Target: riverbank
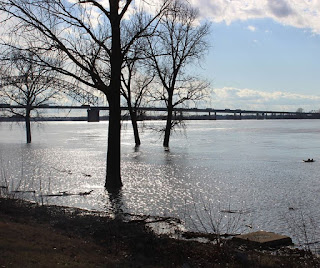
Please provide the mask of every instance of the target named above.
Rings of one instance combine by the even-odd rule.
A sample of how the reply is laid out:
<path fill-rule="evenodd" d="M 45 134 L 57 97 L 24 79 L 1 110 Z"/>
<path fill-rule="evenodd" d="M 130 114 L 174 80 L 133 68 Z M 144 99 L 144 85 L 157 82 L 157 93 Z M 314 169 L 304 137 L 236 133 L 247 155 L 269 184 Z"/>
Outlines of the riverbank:
<path fill-rule="evenodd" d="M 295 249 L 286 248 L 278 249 L 254 249 L 235 244 L 231 241 L 225 241 L 218 246 L 211 243 L 201 243 L 193 241 L 172 239 L 166 236 L 155 235 L 145 224 L 143 220 L 125 222 L 120 219 L 112 219 L 108 217 L 102 217 L 84 210 L 54 206 L 43 206 L 19 200 L 7 199 L 0 199 L 0 267 L 58 267 L 62 266 L 77 267 L 227 267 L 317 267 L 320 263 L 318 259 L 306 252 Z"/>

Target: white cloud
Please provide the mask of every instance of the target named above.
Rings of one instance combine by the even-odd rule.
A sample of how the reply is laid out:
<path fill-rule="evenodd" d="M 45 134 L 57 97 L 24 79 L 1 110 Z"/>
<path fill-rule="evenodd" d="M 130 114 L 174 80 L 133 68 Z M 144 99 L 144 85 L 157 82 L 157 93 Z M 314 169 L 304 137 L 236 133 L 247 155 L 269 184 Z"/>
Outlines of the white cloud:
<path fill-rule="evenodd" d="M 227 108 L 234 109 L 242 109 L 265 110 L 296 111 L 300 107 L 307 111 L 314 110 L 318 110 L 320 107 L 320 96 L 312 95 L 307 95 L 292 93 L 277 91 L 273 92 L 269 92 L 261 91 L 250 89 L 242 89 L 230 87 L 226 87 L 220 88 L 213 89 L 212 95 L 212 99 L 210 105 L 215 108 L 219 108 L 223 109 Z"/>
<path fill-rule="evenodd" d="M 282 24 L 300 28 L 305 28 L 310 29 L 315 33 L 320 34 L 320 0 L 245 0 L 247 1 L 239 0 L 190 0 L 194 6 L 199 8 L 200 13 L 204 16 L 217 23 L 224 22 L 228 24 L 238 20 L 244 21 L 249 19 L 270 18 Z"/>
<path fill-rule="evenodd" d="M 256 31 L 256 27 L 255 27 L 251 25 L 250 25 L 246 28 L 250 31 L 255 32 Z"/>

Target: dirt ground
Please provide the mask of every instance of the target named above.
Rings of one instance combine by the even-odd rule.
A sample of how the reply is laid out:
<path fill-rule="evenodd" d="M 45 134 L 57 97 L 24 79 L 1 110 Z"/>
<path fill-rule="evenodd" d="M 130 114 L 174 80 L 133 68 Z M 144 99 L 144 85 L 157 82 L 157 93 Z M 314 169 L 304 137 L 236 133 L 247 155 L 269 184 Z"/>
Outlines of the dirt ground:
<path fill-rule="evenodd" d="M 243 245 L 236 245 L 229 241 L 217 246 L 210 243 L 204 243 L 182 240 L 177 240 L 164 236 L 160 237 L 152 233 L 141 220 L 128 222 L 90 214 L 78 209 L 71 209 L 53 206 L 40 206 L 19 200 L 5 199 L 0 199 L 0 267 L 120 267 L 252 267 L 320 267 L 319 260 L 307 252 L 295 249 L 261 250 L 244 247 Z"/>

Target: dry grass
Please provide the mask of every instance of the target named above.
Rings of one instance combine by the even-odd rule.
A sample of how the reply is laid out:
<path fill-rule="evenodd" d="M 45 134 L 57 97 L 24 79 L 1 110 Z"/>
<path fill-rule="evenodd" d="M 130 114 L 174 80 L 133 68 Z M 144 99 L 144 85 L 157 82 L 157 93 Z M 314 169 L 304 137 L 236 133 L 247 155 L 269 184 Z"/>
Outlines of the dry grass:
<path fill-rule="evenodd" d="M 248 248 L 230 243 L 224 243 L 218 246 L 208 243 L 201 243 L 192 241 L 176 240 L 165 237 L 159 237 L 150 232 L 143 222 L 124 222 L 90 214 L 83 216 L 81 210 L 75 209 L 67 210 L 66 208 L 51 206 L 39 206 L 25 202 L 0 198 L 0 267 L 59 267 L 63 266 L 72 267 L 315 267 L 319 264 L 318 260 L 302 251 L 287 249 L 275 251 L 264 251 Z"/>
<path fill-rule="evenodd" d="M 46 224 L 40 224 L 32 225 L 12 222 L 4 220 L 4 217 L 1 217 L 0 228 L 0 263 L 2 267 L 56 267 L 60 266 L 79 267 L 102 267 L 106 265 L 113 267 L 117 265 L 117 259 L 108 257 L 104 248 L 93 243 L 77 238 L 64 235 L 53 229 Z"/>

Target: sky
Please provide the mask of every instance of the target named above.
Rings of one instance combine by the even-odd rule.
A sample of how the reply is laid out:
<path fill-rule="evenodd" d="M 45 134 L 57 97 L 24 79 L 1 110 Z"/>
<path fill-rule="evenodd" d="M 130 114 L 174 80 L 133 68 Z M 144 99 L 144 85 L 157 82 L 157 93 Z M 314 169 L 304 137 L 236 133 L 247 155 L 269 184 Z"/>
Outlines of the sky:
<path fill-rule="evenodd" d="M 208 53 L 205 57 L 198 72 L 212 83 L 212 98 L 208 105 L 213 108 L 223 108 L 273 110 L 295 111 L 299 108 L 303 108 L 306 112 L 320 109 L 320 0 L 189 0 L 199 10 L 201 17 L 211 21 L 211 31 L 208 41 L 210 45 Z"/>
<path fill-rule="evenodd" d="M 200 18 L 211 21 L 211 32 L 208 38 L 208 53 L 201 62 L 201 68 L 192 69 L 197 74 L 211 82 L 211 97 L 206 106 L 211 108 L 222 109 L 244 109 L 294 111 L 301 107 L 306 112 L 320 109 L 320 0 L 186 0 L 199 10 Z M 156 0 L 151 0 L 146 3 L 160 3 Z M 103 4 L 108 5 L 108 0 L 101 0 Z"/>

